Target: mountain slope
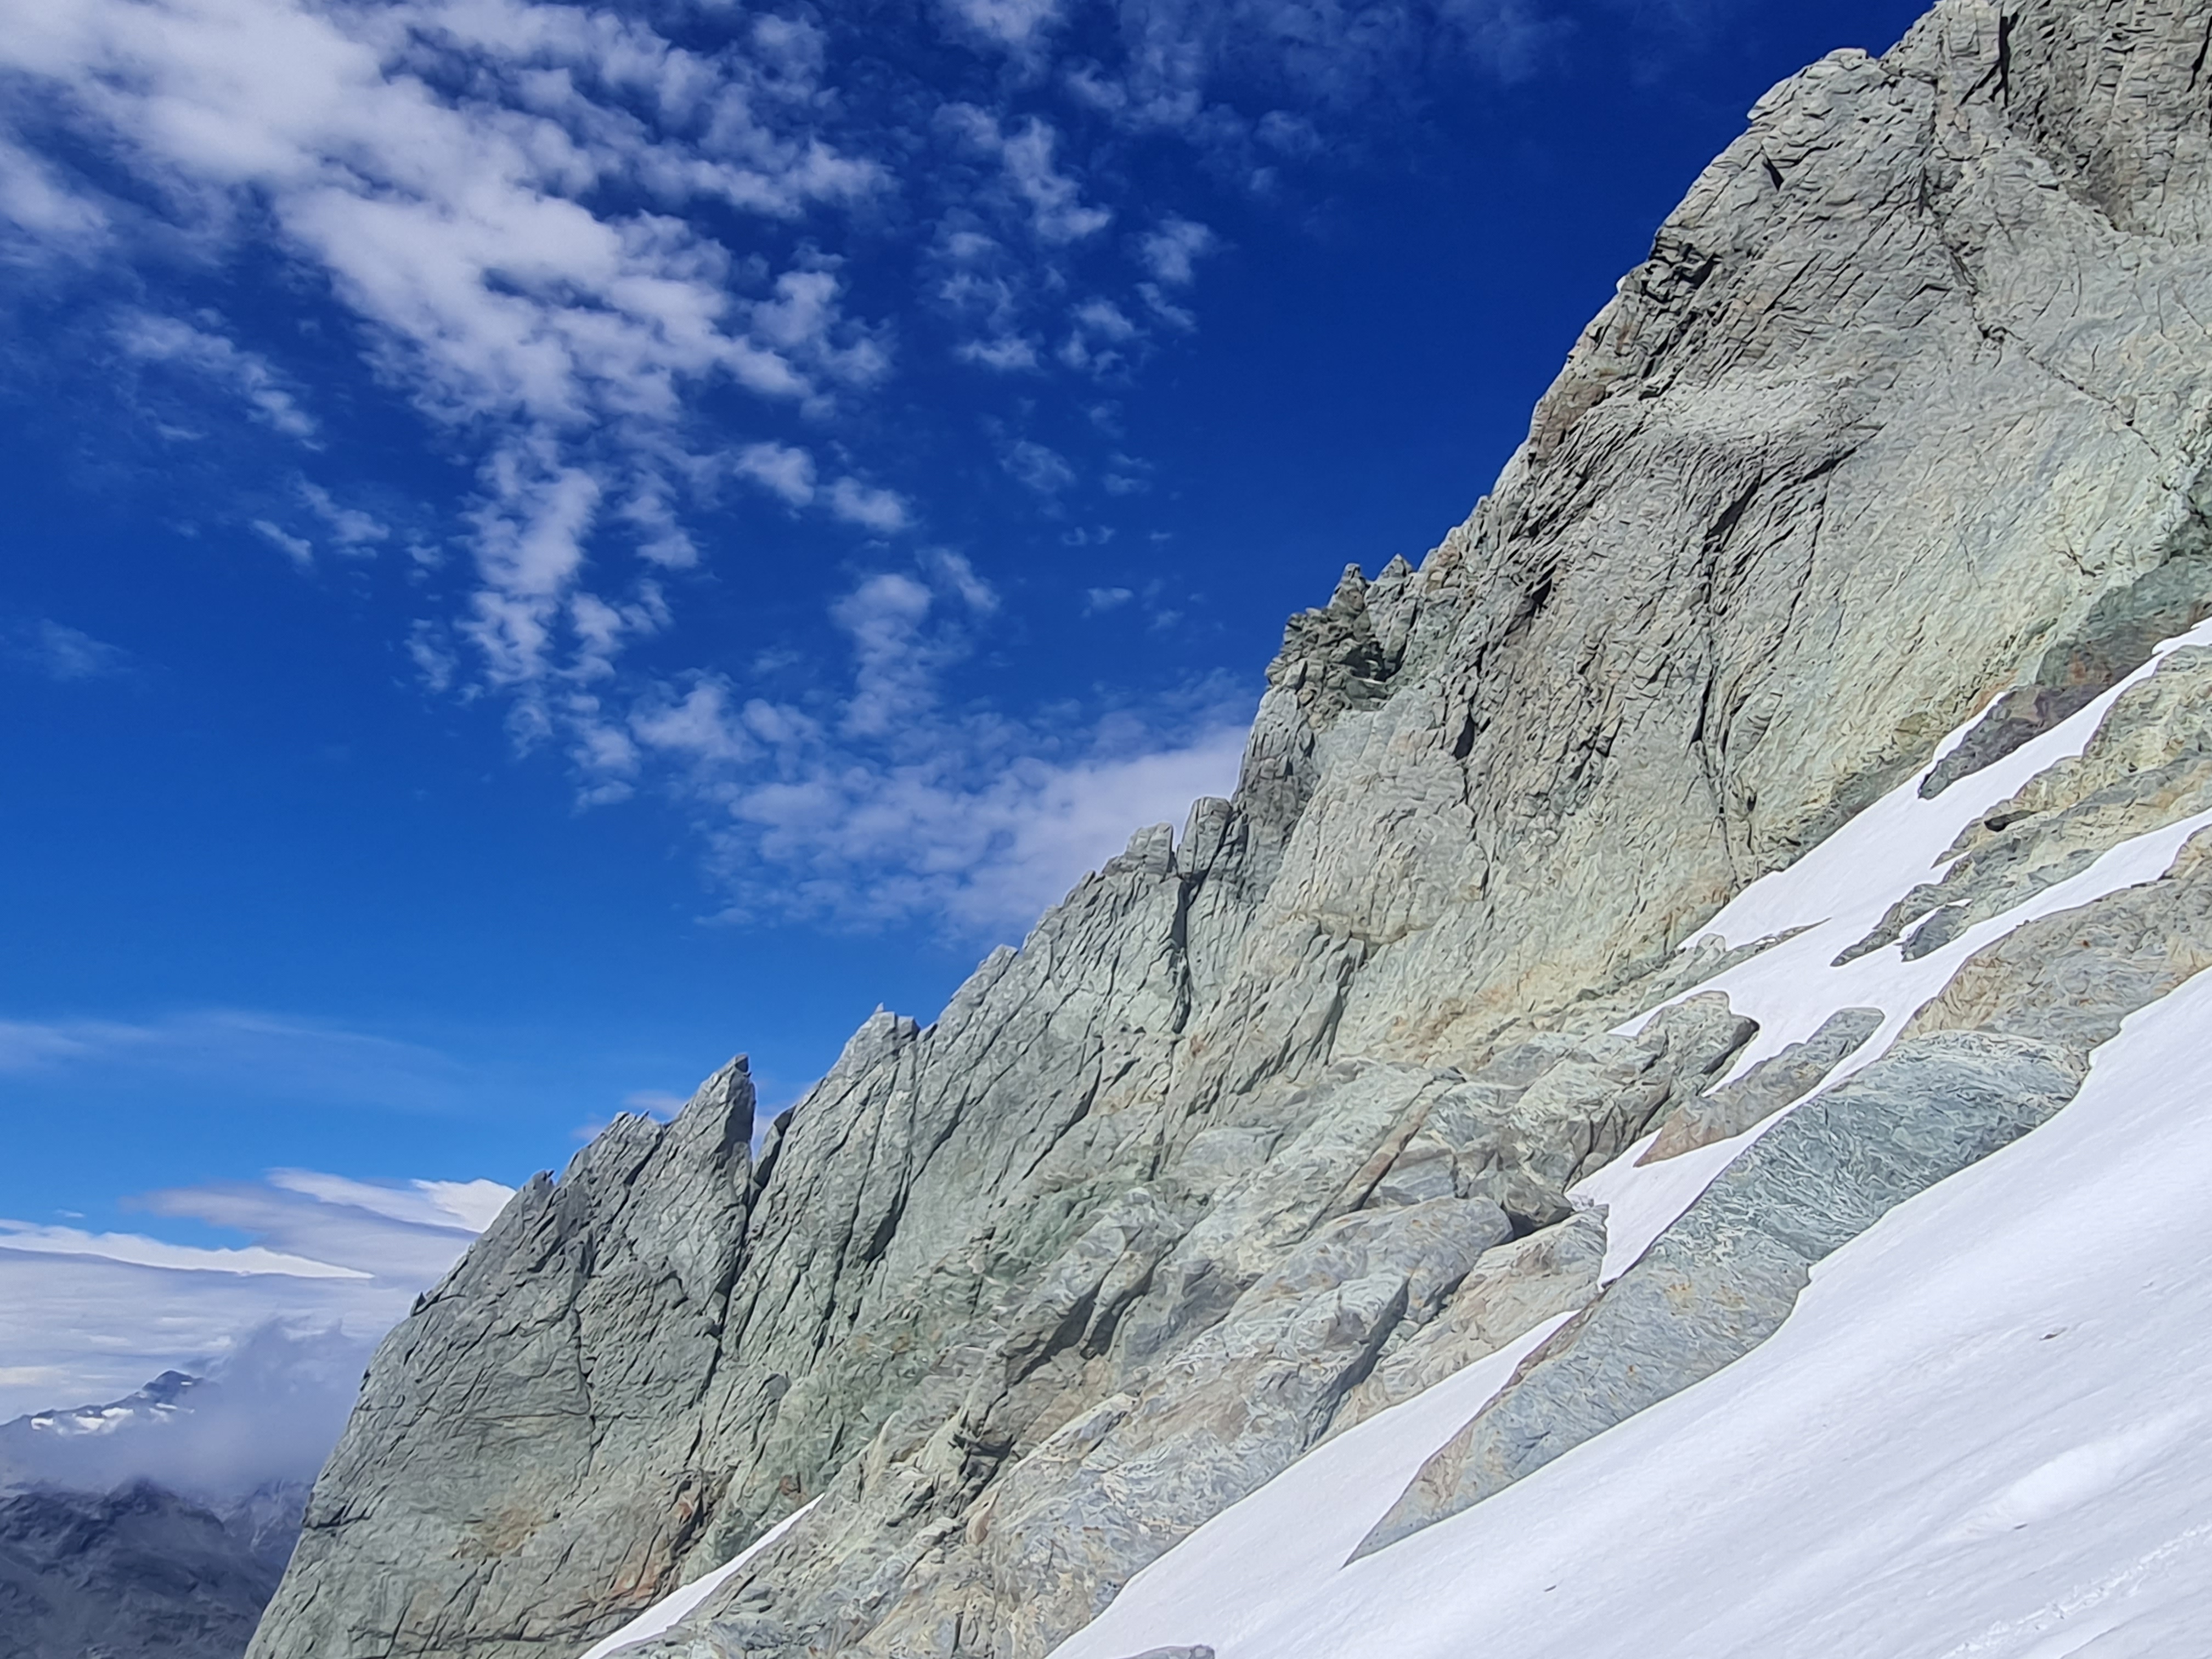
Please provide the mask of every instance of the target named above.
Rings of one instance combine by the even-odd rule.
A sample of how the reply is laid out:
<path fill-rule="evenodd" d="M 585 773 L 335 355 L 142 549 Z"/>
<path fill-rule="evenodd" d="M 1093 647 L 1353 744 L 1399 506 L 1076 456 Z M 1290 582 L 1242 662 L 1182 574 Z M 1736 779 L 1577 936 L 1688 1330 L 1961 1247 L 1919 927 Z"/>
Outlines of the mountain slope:
<path fill-rule="evenodd" d="M 244 1526 L 151 1483 L 139 1482 L 102 1495 L 46 1488 L 0 1493 L 0 1656 L 18 1659 L 228 1659 L 242 1651 L 283 1571 L 287 1547 L 257 1550 L 250 1516 Z"/>
<path fill-rule="evenodd" d="M 1896 787 L 1935 806 L 2025 754 L 2202 617 L 2212 596 L 2201 480 L 2212 368 L 2202 16 L 2149 0 L 1995 6 L 1946 0 L 1884 59 L 1840 52 L 1768 94 L 1580 342 L 1491 496 L 1416 571 L 1397 562 L 1291 623 L 1231 802 L 1200 802 L 1180 840 L 1149 830 L 961 989 L 933 1026 L 879 1015 L 750 1158 L 751 1097 L 739 1066 L 716 1077 L 672 1127 L 620 1122 L 560 1181 L 534 1184 L 380 1351 L 254 1655 L 569 1655 L 811 1503 L 661 1643 L 674 1653 L 1041 1655 L 1097 1617 L 1133 1575 L 1347 1425 L 1583 1307 L 1595 1288 L 1591 1229 L 1617 1273 L 1727 1158 L 1736 1073 L 1817 1034 L 1807 1006 L 1757 995 L 1757 933 L 1679 951 L 1731 898 L 1823 846 Z M 1837 1063 L 1903 1067 L 1918 1054 L 2038 1046 L 2046 1084 L 1996 1076 L 1988 1118 L 2018 1134 L 2081 1079 L 2094 1026 L 2006 1031 L 2062 943 L 2015 963 L 1981 933 L 2129 838 L 2183 823 L 2194 798 L 2185 695 L 2113 730 L 2171 784 L 2130 795 L 2110 756 L 1954 833 L 1974 840 L 1931 902 L 1887 890 L 1854 936 L 1822 947 L 1899 975 L 1935 926 L 1911 969 L 1989 981 L 1879 1060 L 1911 1009 L 1760 1076 L 1773 1106 Z M 1571 1190 L 1682 1110 L 1677 1202 L 1595 1213 Z M 2137 991 L 2169 990 L 2193 948 L 2141 946 Z M 1883 1121 L 1921 1123 L 1928 1083 L 1890 1089 Z M 1607 1356 L 1587 1317 L 1545 1340 Z M 1837 1152 L 1831 1185 L 1862 1176 L 1865 1139 Z M 2118 974 L 2119 953 L 2083 946 L 2082 973 Z"/>

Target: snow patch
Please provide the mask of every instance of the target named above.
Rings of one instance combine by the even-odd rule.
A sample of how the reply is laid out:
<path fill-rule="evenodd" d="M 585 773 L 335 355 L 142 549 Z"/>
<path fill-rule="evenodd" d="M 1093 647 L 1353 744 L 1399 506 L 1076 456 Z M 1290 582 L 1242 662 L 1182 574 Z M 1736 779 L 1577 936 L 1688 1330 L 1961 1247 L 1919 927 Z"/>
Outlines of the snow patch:
<path fill-rule="evenodd" d="M 678 1589 L 587 1650 L 580 1659 L 599 1659 L 664 1634 L 701 1604 L 748 1562 L 775 1543 L 820 1502 L 817 1497 L 792 1513 L 726 1563 Z"/>
<path fill-rule="evenodd" d="M 1571 1316 L 1563 1315 L 1539 1325 L 1504 1348 L 1310 1451 L 1261 1490 L 1212 1519 L 1170 1553 L 1139 1572 L 1097 1619 L 1055 1650 L 1054 1659 L 1117 1659 L 1160 1645 L 1207 1644 L 1224 1653 L 1267 1627 L 1280 1607 L 1340 1577 L 1346 1560 L 1431 1454 L 1503 1388 L 1522 1360 Z"/>

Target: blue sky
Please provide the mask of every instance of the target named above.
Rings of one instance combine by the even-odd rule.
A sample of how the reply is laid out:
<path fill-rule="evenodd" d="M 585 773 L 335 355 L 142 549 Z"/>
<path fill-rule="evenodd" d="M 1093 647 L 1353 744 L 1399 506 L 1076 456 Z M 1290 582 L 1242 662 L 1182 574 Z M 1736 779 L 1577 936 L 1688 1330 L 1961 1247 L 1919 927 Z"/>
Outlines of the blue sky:
<path fill-rule="evenodd" d="M 1419 556 L 1474 506 L 1577 333 L 1760 91 L 1827 49 L 1891 45 L 1918 8 L 1865 0 L 962 0 L 771 8 L 689 0 L 600 9 L 501 0 L 0 0 L 0 455 L 9 506 L 0 574 L 1 1223 L 8 1284 L 143 1249 L 54 1240 L 117 1232 L 217 1251 L 351 1224 L 456 1229 L 469 1205 L 423 1221 L 419 1182 L 520 1182 L 624 1106 L 662 1110 L 734 1051 L 750 1051 L 769 1105 L 792 1100 L 878 1002 L 927 1018 L 974 963 L 1141 825 L 1221 790 L 1285 614 L 1325 599 L 1342 564 Z M 148 1332 L 135 1286 L 167 1297 L 185 1268 L 131 1262 L 105 1325 L 0 1327 L 0 1414 L 172 1352 L 207 1352 L 272 1284 L 280 1312 L 323 1309 L 311 1279 L 248 1274 L 200 1325 Z M 412 1233 L 392 1236 L 392 1296 L 426 1258 Z"/>

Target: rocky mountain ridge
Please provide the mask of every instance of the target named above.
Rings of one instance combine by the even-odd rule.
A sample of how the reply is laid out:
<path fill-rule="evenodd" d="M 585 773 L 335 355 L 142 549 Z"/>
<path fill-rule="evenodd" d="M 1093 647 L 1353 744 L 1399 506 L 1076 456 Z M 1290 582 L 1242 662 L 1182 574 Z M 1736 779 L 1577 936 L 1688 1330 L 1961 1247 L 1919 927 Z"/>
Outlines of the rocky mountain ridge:
<path fill-rule="evenodd" d="M 260 1659 L 567 1656 L 808 1506 L 678 1626 L 628 1651 L 665 1659 L 856 1653 L 1037 1659 L 1093 1621 L 1138 1571 L 1330 1438 L 1566 1316 L 1422 1470 L 1362 1548 L 1388 1552 L 1747 1352 L 1787 1318 L 1812 1267 L 1883 1213 L 2060 1111 L 2119 1020 L 2212 960 L 2191 832 L 2209 796 L 2195 647 L 2153 654 L 2210 605 L 2211 133 L 2202 17 L 2172 0 L 1942 1 L 1891 54 L 1837 53 L 1767 94 L 1579 343 L 1490 496 L 1421 564 L 1358 572 L 1286 629 L 1233 797 L 1147 832 L 974 975 L 932 1026 L 879 1014 L 753 1152 L 753 1094 L 741 1060 L 715 1075 L 672 1125 L 620 1120 L 562 1176 L 533 1182 L 381 1349 L 252 1653 Z M 1693 942 L 1715 915 L 1899 799 L 1971 807 L 1947 863 L 1821 956 L 1822 973 L 1943 973 L 1916 1001 L 1755 1009 L 1743 986 L 1813 933 Z M 1675 1211 L 1639 1218 L 1589 1194 L 1637 1156 L 1688 1173 Z M 2142 883 L 2082 886 L 2115 854 L 2166 836 Z M 2068 723 L 2094 722 L 2073 755 L 2043 758 Z"/>

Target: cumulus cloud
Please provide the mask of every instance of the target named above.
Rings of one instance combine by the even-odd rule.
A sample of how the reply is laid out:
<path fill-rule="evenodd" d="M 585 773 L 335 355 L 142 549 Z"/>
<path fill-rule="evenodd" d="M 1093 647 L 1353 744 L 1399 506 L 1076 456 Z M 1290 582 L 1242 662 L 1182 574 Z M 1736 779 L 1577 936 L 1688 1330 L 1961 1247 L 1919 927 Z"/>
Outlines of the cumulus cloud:
<path fill-rule="evenodd" d="M 908 527 L 911 514 L 906 500 L 895 491 L 866 485 L 849 477 L 838 478 L 828 493 L 831 510 L 838 518 L 885 536 Z"/>
<path fill-rule="evenodd" d="M 746 446 L 738 453 L 732 462 L 737 471 L 793 507 L 811 505 L 816 496 L 816 470 L 812 455 L 800 447 L 765 441 Z"/>
<path fill-rule="evenodd" d="M 1000 191 L 1024 216 L 1030 233 L 1049 246 L 1070 244 L 1095 235 L 1113 222 L 1113 210 L 1101 204 L 1084 202 L 1079 180 L 1060 168 L 1056 157 L 1061 135 L 1042 118 L 1032 116 L 1009 130 L 991 112 L 969 103 L 949 104 L 943 116 L 945 125 L 972 149 L 995 160 L 1000 167 Z"/>
<path fill-rule="evenodd" d="M 1141 239 L 1139 245 L 1141 258 L 1158 282 L 1175 286 L 1186 286 L 1194 281 L 1196 260 L 1214 248 L 1218 240 L 1208 226 L 1172 215 Z"/>
<path fill-rule="evenodd" d="M 963 341 L 956 349 L 956 356 L 962 361 L 1004 373 L 1036 369 L 1040 361 L 1036 341 L 1019 335 L 1005 335 L 993 339 Z"/>
<path fill-rule="evenodd" d="M 1063 0 L 944 0 L 945 14 L 958 27 L 1001 46 L 1018 51 L 1033 46 L 1040 35 L 1048 33 L 1063 20 Z"/>
<path fill-rule="evenodd" d="M 1078 474 L 1067 459 L 1049 447 L 1025 438 L 1007 444 L 1000 463 L 1010 476 L 1034 493 L 1048 498 L 1055 496 L 1075 483 Z"/>

